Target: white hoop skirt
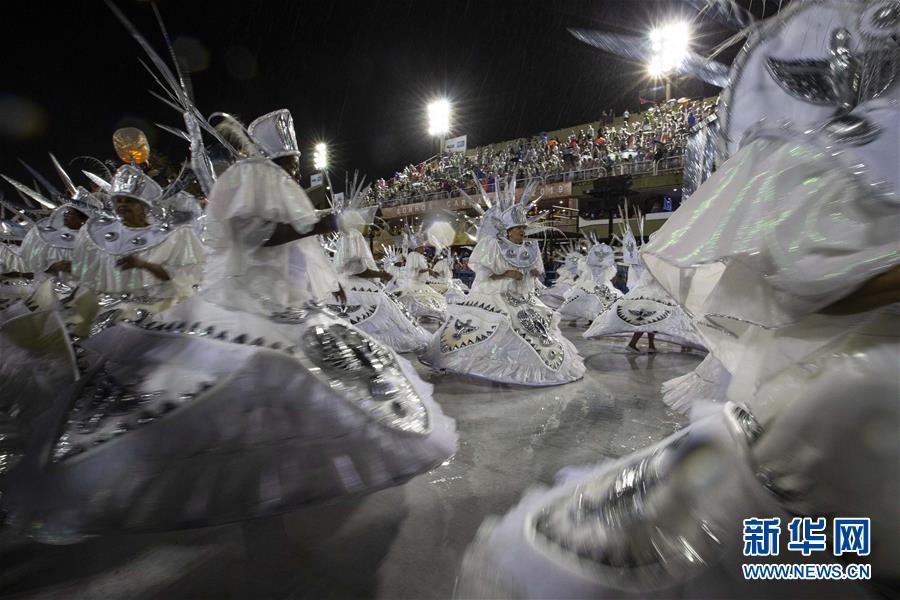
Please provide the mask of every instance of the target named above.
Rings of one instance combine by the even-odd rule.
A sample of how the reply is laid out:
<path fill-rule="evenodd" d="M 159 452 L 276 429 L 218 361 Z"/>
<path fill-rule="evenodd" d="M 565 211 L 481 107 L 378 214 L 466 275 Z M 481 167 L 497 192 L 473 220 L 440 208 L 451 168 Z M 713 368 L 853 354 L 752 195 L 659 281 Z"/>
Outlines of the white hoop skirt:
<path fill-rule="evenodd" d="M 557 280 L 553 285 L 544 289 L 539 295 L 540 300 L 547 306 L 553 310 L 557 310 L 565 300 L 567 293 L 572 289 L 573 285 L 571 282 Z"/>
<path fill-rule="evenodd" d="M 623 297 L 618 298 L 609 308 L 600 314 L 583 334 L 585 338 L 638 333 L 653 333 L 659 338 L 684 346 L 705 349 L 705 345 L 702 339 L 695 331 L 689 319 L 682 310 L 660 286 L 653 281 L 650 273 L 645 273 L 640 285 Z"/>
<path fill-rule="evenodd" d="M 417 323 L 415 319 L 397 299 L 386 293 L 380 285 L 363 278 L 351 276 L 345 278 L 344 285 L 347 301 L 345 305 L 327 304 L 329 308 L 358 328 L 399 353 L 416 352 L 424 348 L 430 339 L 430 334 Z"/>
<path fill-rule="evenodd" d="M 86 535 L 125 531 L 163 530 L 240 520 L 279 512 L 349 494 L 364 493 L 403 482 L 440 464 L 456 451 L 454 420 L 445 417 L 432 399 L 430 386 L 421 380 L 407 361 L 327 312 L 317 308 L 283 310 L 267 316 L 225 309 L 196 296 L 140 325 L 122 323 L 86 341 L 80 381 L 54 399 L 54 405 L 37 424 L 25 457 L 2 481 L 2 507 L 17 530 L 46 542 L 66 542 Z"/>
<path fill-rule="evenodd" d="M 561 319 L 570 319 L 575 320 L 582 319 L 592 322 L 609 308 L 623 294 L 607 283 L 594 287 L 590 290 L 578 285 L 573 286 L 567 294 L 564 301 L 557 309 Z"/>
<path fill-rule="evenodd" d="M 427 284 L 416 280 L 410 280 L 405 287 L 400 290 L 397 298 L 410 314 L 417 319 L 426 318 L 441 322 L 447 318 L 447 300 Z"/>
<path fill-rule="evenodd" d="M 577 380 L 584 375 L 585 367 L 573 344 L 564 337 L 558 328 L 558 317 L 532 295 L 526 298 L 509 298 L 502 294 L 480 294 L 472 292 L 464 302 L 450 305 L 447 321 L 435 334 L 421 360 L 434 368 L 504 383 L 537 386 L 557 385 Z"/>

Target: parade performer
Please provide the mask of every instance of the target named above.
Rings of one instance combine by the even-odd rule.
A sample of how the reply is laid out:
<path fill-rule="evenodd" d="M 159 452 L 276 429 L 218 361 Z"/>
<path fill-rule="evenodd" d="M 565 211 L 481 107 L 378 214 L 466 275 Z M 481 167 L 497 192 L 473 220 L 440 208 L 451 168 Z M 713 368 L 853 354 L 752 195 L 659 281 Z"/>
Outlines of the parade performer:
<path fill-rule="evenodd" d="M 428 239 L 428 235 L 421 227 L 415 228 L 408 228 L 403 237 L 406 250 L 404 273 L 402 286 L 398 292 L 398 299 L 415 318 L 443 322 L 447 314 L 447 301 L 428 284 L 429 279 L 434 279 L 436 275 L 429 265 L 427 254 L 427 248 L 434 248 L 434 242 Z"/>
<path fill-rule="evenodd" d="M 621 297 L 622 293 L 613 286 L 611 280 L 616 276 L 615 254 L 610 246 L 601 242 L 592 234 L 586 237 L 590 245 L 586 258 L 581 263 L 579 276 L 574 286 L 570 289 L 558 310 L 561 319 L 570 319 L 574 324 L 581 320 L 592 322 L 612 305 L 615 300 Z"/>
<path fill-rule="evenodd" d="M 657 445 L 574 475 L 551 490 L 535 491 L 499 523 L 485 526 L 465 563 L 461 594 L 466 597 L 589 597 L 726 595 L 730 597 L 798 596 L 797 582 L 742 581 L 740 563 L 785 559 L 744 558 L 740 536 L 744 519 L 773 519 L 785 537 L 793 519 L 824 520 L 830 532 L 834 516 L 863 519 L 870 524 L 870 547 L 856 546 L 886 586 L 900 575 L 894 556 L 900 551 L 898 512 L 900 446 L 894 425 L 900 417 L 897 365 L 900 360 L 900 309 L 898 178 L 900 124 L 896 33 L 900 18 L 896 2 L 798 2 L 757 27 L 733 69 L 723 113 L 726 151 L 717 171 L 677 211 L 641 252 L 649 271 L 671 295 L 697 318 L 714 354 L 732 373 L 725 406 Z M 735 121 L 741 102 L 754 102 L 753 112 L 766 118 L 748 129 Z M 839 592 L 823 583 L 818 594 L 866 593 L 842 580 Z"/>
<path fill-rule="evenodd" d="M 423 348 L 431 337 L 394 297 L 386 293 L 382 282 L 389 282 L 393 277 L 385 271 L 378 269 L 368 244 L 360 229 L 372 226 L 376 205 L 365 206 L 364 202 L 369 189 L 355 178 L 345 186 L 345 200 L 338 202 L 331 195 L 330 200 L 332 208 L 337 217 L 340 229 L 334 260 L 346 294 L 346 302 L 341 304 L 328 303 L 329 307 L 358 328 L 397 352 L 415 352 Z"/>
<path fill-rule="evenodd" d="M 540 293 L 541 302 L 554 310 L 558 309 L 565 300 L 567 295 L 575 284 L 580 270 L 580 265 L 585 256 L 578 250 L 576 243 L 571 242 L 561 246 L 554 259 L 559 265 L 557 269 L 558 276 L 551 285 Z"/>
<path fill-rule="evenodd" d="M 689 318 L 669 295 L 640 264 L 639 250 L 627 217 L 623 217 L 622 233 L 623 247 L 623 262 L 629 265 L 629 282 L 634 269 L 642 272 L 640 280 L 629 286 L 629 293 L 615 300 L 611 307 L 600 314 L 583 334 L 584 338 L 630 334 L 631 338 L 626 348 L 633 352 L 640 352 L 637 345 L 641 335 L 648 334 L 649 352 L 656 352 L 655 339 L 659 338 L 681 346 L 683 350 L 690 348 L 705 349 L 704 342 L 694 329 Z"/>
<path fill-rule="evenodd" d="M 469 264 L 476 274 L 472 288 L 464 301 L 451 305 L 448 319 L 436 333 L 421 360 L 434 368 L 505 383 L 536 386 L 557 385 L 577 380 L 583 376 L 585 367 L 575 348 L 559 331 L 557 316 L 536 297 L 534 284 L 543 271 L 540 249 L 536 241 L 524 238 L 530 224 L 527 214 L 535 189 L 533 185 L 526 188 L 520 201 L 517 197 L 514 177 L 499 194 L 495 205 L 483 196 L 488 208 L 478 229 L 478 242 L 469 259 Z"/>

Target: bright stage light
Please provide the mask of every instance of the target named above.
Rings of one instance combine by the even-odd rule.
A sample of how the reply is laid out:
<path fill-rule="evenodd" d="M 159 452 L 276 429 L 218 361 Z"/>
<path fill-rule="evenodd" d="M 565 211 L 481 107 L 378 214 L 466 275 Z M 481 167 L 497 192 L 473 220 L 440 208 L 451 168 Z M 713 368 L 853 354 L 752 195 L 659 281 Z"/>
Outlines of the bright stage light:
<path fill-rule="evenodd" d="M 314 158 L 314 168 L 318 171 L 326 169 L 328 165 L 327 146 L 325 143 L 319 143 L 315 145 Z"/>
<path fill-rule="evenodd" d="M 688 24 L 683 22 L 669 24 L 655 29 L 650 32 L 649 37 L 652 54 L 648 67 L 649 74 L 654 77 L 660 77 L 678 68 L 685 60 L 688 54 L 690 38 L 690 30 Z"/>
<path fill-rule="evenodd" d="M 442 99 L 431 103 L 427 105 L 428 127 L 428 131 L 429 135 L 443 135 L 448 133 L 450 129 L 450 117 L 451 107 L 449 101 L 445 99 Z"/>

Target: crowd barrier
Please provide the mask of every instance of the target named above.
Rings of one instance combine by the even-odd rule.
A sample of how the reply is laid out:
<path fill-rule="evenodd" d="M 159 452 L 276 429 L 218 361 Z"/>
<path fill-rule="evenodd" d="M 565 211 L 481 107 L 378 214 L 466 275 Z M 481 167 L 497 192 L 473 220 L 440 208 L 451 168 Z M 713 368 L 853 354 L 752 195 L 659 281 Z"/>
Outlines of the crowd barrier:
<path fill-rule="evenodd" d="M 574 183 L 604 178 L 610 176 L 633 175 L 645 174 L 656 175 L 660 173 L 674 171 L 681 171 L 683 167 L 683 155 L 662 158 L 658 160 L 621 162 L 609 168 L 601 166 L 535 177 L 517 181 L 517 186 L 523 187 L 532 181 L 537 181 L 541 184 L 564 182 L 570 182 Z M 415 194 L 399 198 L 388 199 L 381 202 L 381 206 L 390 207 L 458 197 L 462 195 L 458 189 Z M 466 194 L 478 196 L 477 188 L 473 187 L 465 190 Z M 495 187 L 491 184 L 486 191 L 493 192 Z"/>

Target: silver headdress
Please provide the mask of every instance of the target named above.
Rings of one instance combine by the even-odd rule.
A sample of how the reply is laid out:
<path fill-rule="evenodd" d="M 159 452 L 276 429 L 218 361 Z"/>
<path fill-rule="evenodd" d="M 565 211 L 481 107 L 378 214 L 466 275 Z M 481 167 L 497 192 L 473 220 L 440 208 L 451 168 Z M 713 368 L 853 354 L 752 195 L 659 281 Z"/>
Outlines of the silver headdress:
<path fill-rule="evenodd" d="M 13 217 L 0 219 L 0 240 L 5 241 L 21 241 L 25 236 L 27 232 L 34 224 L 34 220 L 29 217 L 26 211 L 6 201 L 4 195 L 0 191 L 0 216 L 6 211 L 12 213 Z"/>
<path fill-rule="evenodd" d="M 592 232 L 583 234 L 583 235 L 590 245 L 586 259 L 588 266 L 593 267 L 609 266 L 615 264 L 615 257 L 613 249 L 607 244 L 599 241 L 595 233 Z"/>
<path fill-rule="evenodd" d="M 403 257 L 400 250 L 392 245 L 383 245 L 382 250 L 383 254 L 382 263 L 384 267 L 395 265 L 397 263 L 402 261 Z"/>
<path fill-rule="evenodd" d="M 179 130 L 161 125 L 161 128 L 189 141 L 191 145 L 191 163 L 192 169 L 205 194 L 209 194 L 216 179 L 216 175 L 203 140 L 203 131 L 211 136 L 228 152 L 232 159 L 237 160 L 245 157 L 214 128 L 194 104 L 190 82 L 181 70 L 160 14 L 155 3 L 151 3 L 172 61 L 174 72 L 124 14 L 109 0 L 105 0 L 107 5 L 145 52 L 155 70 L 142 61 L 140 61 L 159 86 L 163 95 L 150 91 L 152 95 L 174 109 L 182 115 L 187 131 L 183 132 Z"/>
<path fill-rule="evenodd" d="M 74 208 L 88 217 L 94 216 L 105 209 L 104 205 L 101 199 L 89 192 L 83 186 L 76 186 L 54 155 L 50 152 L 50 158 L 59 176 L 63 182 L 68 198 L 62 206 Z"/>
<path fill-rule="evenodd" d="M 140 168 L 130 165 L 122 165 L 115 173 L 109 190 L 110 196 L 131 198 L 153 206 L 162 198 L 163 192 L 161 186 L 143 172 Z"/>
<path fill-rule="evenodd" d="M 515 227 L 526 227 L 526 234 L 533 234 L 545 228 L 536 224 L 547 216 L 545 212 L 529 218 L 528 213 L 540 199 L 541 195 L 536 195 L 538 187 L 538 180 L 533 180 L 528 183 L 518 198 L 516 193 L 517 183 L 514 173 L 504 187 L 503 182 L 497 182 L 496 202 L 488 211 L 479 229 L 479 240 L 486 235 L 503 236 L 508 229 Z"/>
<path fill-rule="evenodd" d="M 22 195 L 35 201 L 44 208 L 53 210 L 57 208 L 58 204 L 48 199 L 35 189 L 31 188 L 12 178 L 5 175 L 0 175 L 5 180 L 17 190 Z"/>
<path fill-rule="evenodd" d="M 423 225 L 413 226 L 405 225 L 402 240 L 402 244 L 405 252 L 416 250 L 417 248 L 424 247 L 429 245 L 426 234 L 423 230 Z"/>
<path fill-rule="evenodd" d="M 259 117 L 250 124 L 247 130 L 251 139 L 260 147 L 267 158 L 274 159 L 289 156 L 300 156 L 291 114 L 288 109 L 279 109 Z"/>

